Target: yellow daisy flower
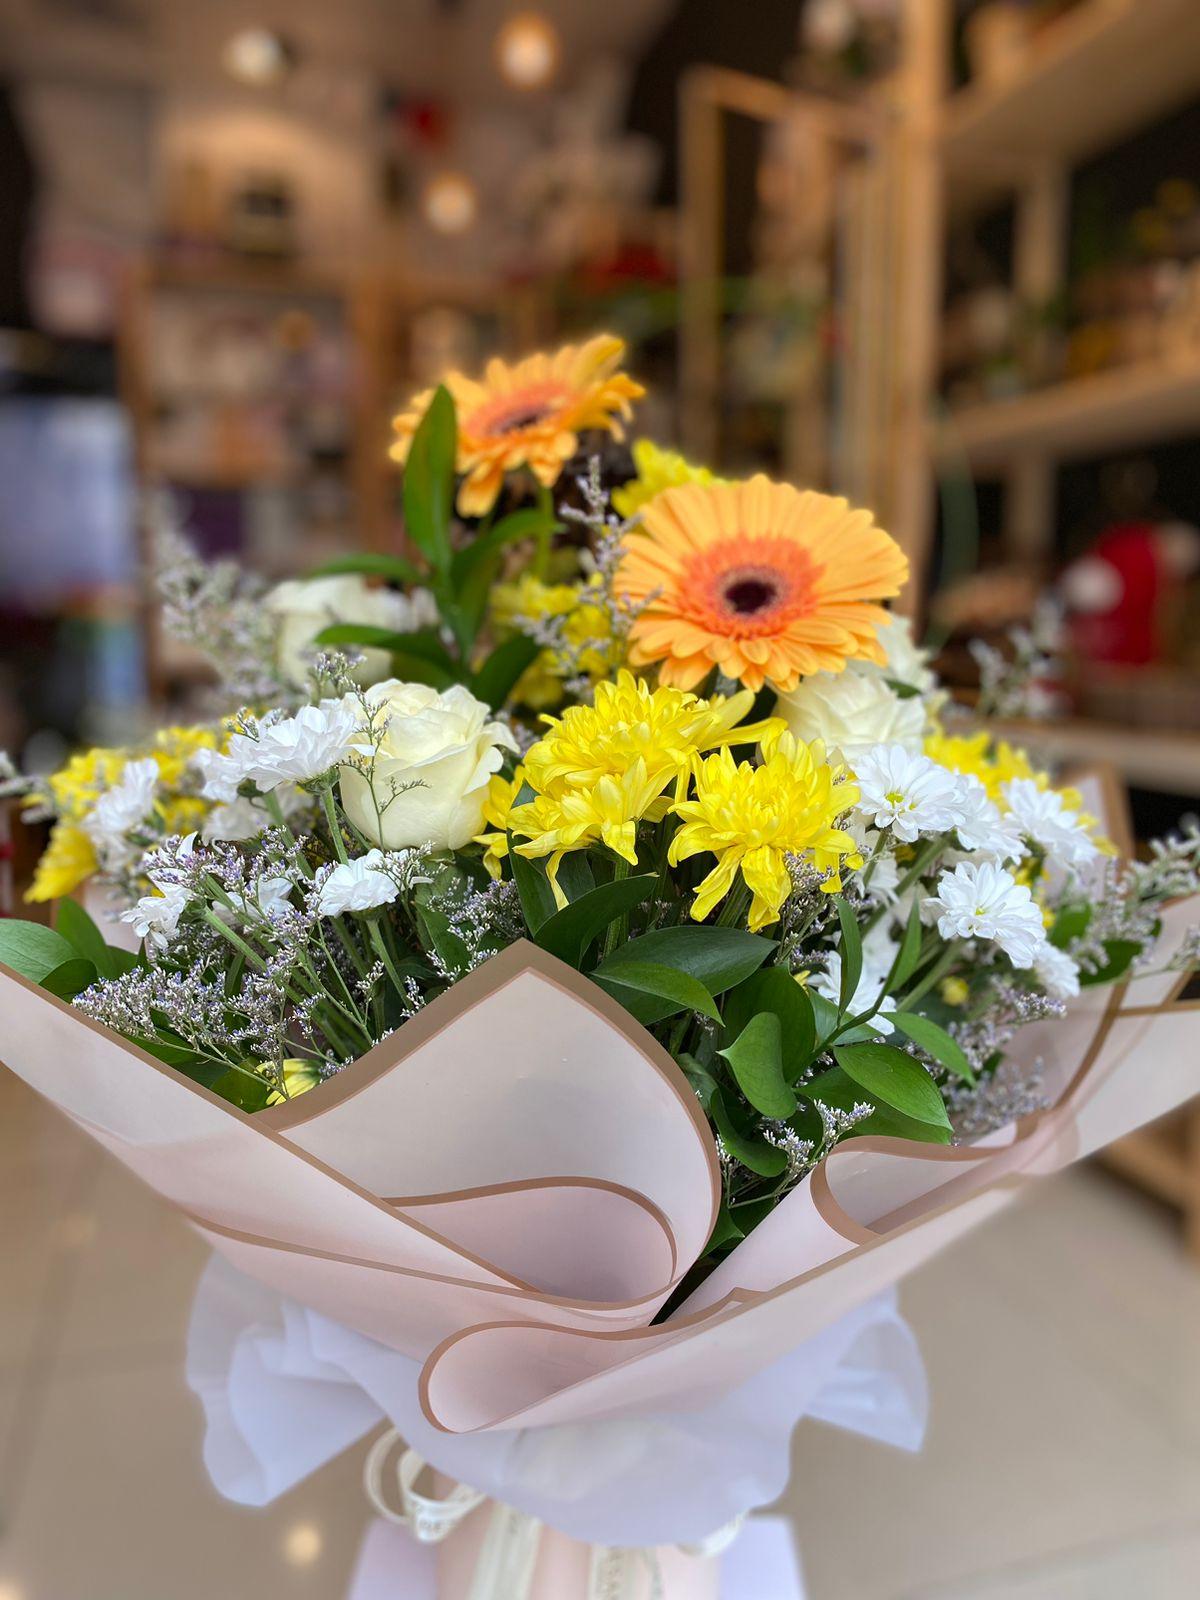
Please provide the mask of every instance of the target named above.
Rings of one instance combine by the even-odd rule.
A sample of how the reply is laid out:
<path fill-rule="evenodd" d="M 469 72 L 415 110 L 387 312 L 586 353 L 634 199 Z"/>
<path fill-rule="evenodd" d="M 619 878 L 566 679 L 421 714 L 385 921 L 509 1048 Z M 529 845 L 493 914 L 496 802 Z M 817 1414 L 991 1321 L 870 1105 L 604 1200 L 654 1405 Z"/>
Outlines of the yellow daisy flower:
<path fill-rule="evenodd" d="M 514 582 L 497 585 L 491 594 L 492 617 L 498 628 L 508 632 L 517 631 L 529 620 L 560 619 L 561 648 L 544 648 L 516 684 L 510 699 L 535 710 L 545 710 L 562 703 L 565 681 L 583 675 L 596 685 L 617 667 L 624 652 L 623 642 L 613 636 L 611 612 L 595 600 L 596 588 L 594 581 L 548 585 L 528 572 Z"/>
<path fill-rule="evenodd" d="M 619 516 L 626 519 L 631 517 L 665 489 L 690 484 L 707 486 L 727 481 L 719 478 L 708 468 L 692 464 L 680 453 L 666 449 L 647 439 L 640 439 L 631 447 L 637 476 L 612 492 L 611 498 L 613 506 Z"/>
<path fill-rule="evenodd" d="M 98 870 L 98 863 L 91 841 L 82 828 L 67 820 L 58 820 L 53 827 L 47 847 L 37 864 L 32 884 L 24 898 L 29 902 L 44 902 L 56 900 L 69 894 Z"/>
<path fill-rule="evenodd" d="M 908 576 L 908 559 L 866 511 L 854 510 L 844 500 L 755 477 L 747 482 L 673 488 L 660 493 L 644 509 L 641 523 L 627 535 L 616 581 L 617 593 L 639 608 L 630 632 L 630 662 L 637 667 L 658 664 L 660 681 L 690 689 L 715 667 L 756 692 L 767 681 L 787 693 L 803 677 L 818 670 L 840 673 L 848 660 L 863 659 L 884 665 L 885 654 L 876 632 L 889 616 L 878 602 L 896 596 Z"/>
<path fill-rule="evenodd" d="M 841 766 L 828 765 L 821 742 L 806 745 L 785 732 L 767 746 L 763 764 L 736 763 L 728 748 L 710 756 L 697 766 L 695 800 L 682 800 L 672 808 L 683 824 L 670 844 L 669 859 L 673 865 L 703 852 L 716 855 L 717 863 L 698 887 L 691 915 L 702 922 L 734 887 L 739 873 L 752 894 L 747 926 L 756 932 L 776 921 L 793 887 L 787 864 L 789 855 L 810 860 L 817 869 L 829 875 L 821 887 L 831 892 L 841 888 L 841 865 L 857 868 L 863 864 L 851 834 L 836 826 L 837 819 L 858 801 L 859 791 Z"/>
<path fill-rule="evenodd" d="M 632 865 L 637 866 L 636 831 L 639 822 L 661 820 L 670 809 L 671 797 L 664 794 L 660 773 L 650 774 L 644 759 L 639 758 L 621 775 L 605 774 L 592 786 L 574 788 L 554 795 L 542 794 L 511 812 L 512 831 L 526 841 L 515 846 L 520 855 L 537 858 L 549 856 L 548 875 L 559 907 L 568 903 L 556 880 L 565 853 L 601 843 Z"/>
<path fill-rule="evenodd" d="M 458 423 L 457 470 L 463 475 L 456 502 L 462 516 L 484 516 L 493 507 L 508 473 L 527 467 L 545 488 L 557 482 L 564 462 L 577 452 L 579 432 L 597 428 L 623 438 L 623 424 L 632 414 L 631 402 L 645 394 L 643 387 L 618 369 L 625 354 L 625 342 L 611 335 L 600 335 L 579 346 L 565 346 L 553 354 L 538 353 L 512 365 L 493 358 L 480 381 L 454 371 L 442 380 L 454 399 Z M 397 436 L 389 454 L 402 464 L 433 395 L 428 391 L 414 398 L 392 424 Z"/>

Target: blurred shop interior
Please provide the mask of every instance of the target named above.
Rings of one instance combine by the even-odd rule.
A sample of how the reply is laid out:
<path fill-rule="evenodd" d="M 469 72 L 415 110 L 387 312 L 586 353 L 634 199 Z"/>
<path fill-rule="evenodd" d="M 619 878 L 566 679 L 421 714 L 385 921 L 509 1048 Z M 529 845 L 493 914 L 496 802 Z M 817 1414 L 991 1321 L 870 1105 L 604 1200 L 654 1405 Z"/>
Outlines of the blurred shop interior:
<path fill-rule="evenodd" d="M 751 11 L 734 0 L 561 0 L 535 8 L 502 0 L 205 0 L 0 0 L 0 742 L 30 768 L 53 767 L 76 740 L 117 741 L 196 692 L 197 665 L 155 630 L 147 588 L 157 526 L 170 517 L 209 555 L 230 554 L 270 576 L 294 575 L 343 550 L 401 545 L 388 418 L 437 373 L 609 327 L 630 341 L 632 369 L 649 384 L 645 430 L 726 471 L 761 469 L 871 504 L 913 557 L 913 606 L 968 700 L 977 680 L 965 640 L 1031 624 L 1048 596 L 1066 612 L 1056 719 L 1038 735 L 1069 760 L 1114 762 L 1130 785 L 1140 832 L 1169 828 L 1200 795 L 1200 638 L 1191 626 L 1200 578 L 1200 6 L 1189 0 L 757 0 Z"/>

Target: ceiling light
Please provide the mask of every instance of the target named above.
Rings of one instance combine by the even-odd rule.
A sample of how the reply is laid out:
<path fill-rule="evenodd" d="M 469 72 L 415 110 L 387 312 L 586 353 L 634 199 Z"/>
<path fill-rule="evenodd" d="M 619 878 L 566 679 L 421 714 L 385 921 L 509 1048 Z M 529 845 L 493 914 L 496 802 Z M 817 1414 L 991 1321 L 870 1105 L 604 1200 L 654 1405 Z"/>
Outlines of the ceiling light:
<path fill-rule="evenodd" d="M 452 171 L 444 171 L 434 176 L 423 191 L 421 205 L 425 220 L 434 231 L 448 235 L 462 234 L 471 228 L 476 219 L 478 211 L 478 195 L 474 184 L 463 174 Z"/>
<path fill-rule="evenodd" d="M 516 87 L 527 90 L 542 87 L 552 79 L 558 66 L 560 51 L 559 35 L 551 22 L 538 12 L 529 11 L 515 14 L 501 27 L 496 40 L 496 57 L 502 75 Z"/>
<path fill-rule="evenodd" d="M 289 74 L 295 64 L 295 51 L 285 38 L 270 29 L 255 27 L 240 30 L 231 36 L 225 46 L 222 58 L 226 71 L 240 81 L 259 88 L 279 83 Z"/>

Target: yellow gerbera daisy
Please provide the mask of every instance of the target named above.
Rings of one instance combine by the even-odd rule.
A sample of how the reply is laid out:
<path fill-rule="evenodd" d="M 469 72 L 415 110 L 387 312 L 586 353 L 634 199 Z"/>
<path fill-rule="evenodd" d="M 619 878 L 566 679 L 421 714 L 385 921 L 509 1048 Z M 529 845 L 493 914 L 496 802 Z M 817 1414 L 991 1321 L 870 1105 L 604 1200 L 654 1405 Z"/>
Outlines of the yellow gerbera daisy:
<path fill-rule="evenodd" d="M 841 766 L 827 764 L 822 743 L 804 744 L 785 732 L 769 743 L 763 764 L 736 763 L 726 748 L 697 765 L 695 799 L 679 801 L 672 809 L 683 823 L 672 841 L 668 857 L 673 865 L 705 851 L 716 855 L 717 863 L 698 887 L 691 915 L 703 921 L 734 887 L 739 870 L 752 895 L 747 926 L 756 932 L 776 921 L 793 887 L 787 857 L 805 858 L 827 875 L 822 887 L 830 893 L 840 888 L 842 862 L 855 869 L 863 864 L 852 836 L 835 825 L 838 818 L 858 801 L 860 791 Z"/>
<path fill-rule="evenodd" d="M 631 402 L 644 395 L 644 388 L 618 369 L 626 351 L 624 341 L 611 335 L 600 335 L 579 346 L 565 346 L 553 354 L 538 353 L 512 366 L 494 357 L 480 381 L 454 371 L 443 380 L 455 403 L 458 424 L 457 471 L 463 475 L 456 504 L 463 516 L 484 516 L 494 505 L 507 473 L 525 467 L 547 488 L 557 481 L 564 462 L 577 452 L 579 432 L 599 428 L 623 438 L 622 422 L 632 416 Z M 403 464 L 414 436 L 432 398 L 431 390 L 417 396 L 392 424 L 397 436 L 389 454 Z"/>
<path fill-rule="evenodd" d="M 794 689 L 801 676 L 820 670 L 840 673 L 848 659 L 886 660 L 876 632 L 888 615 L 878 601 L 896 596 L 908 575 L 907 557 L 866 511 L 852 509 L 845 500 L 755 477 L 747 482 L 703 487 L 692 485 L 663 491 L 645 507 L 641 524 L 628 534 L 616 582 L 617 592 L 640 609 L 630 634 L 630 661 L 635 665 L 659 664 L 661 681 L 687 688 L 699 683 L 714 665 L 755 691 L 768 681 L 785 692 Z"/>
<path fill-rule="evenodd" d="M 691 463 L 680 453 L 666 449 L 647 439 L 640 439 L 631 447 L 637 476 L 612 492 L 611 499 L 614 508 L 622 518 L 630 518 L 656 496 L 668 488 L 691 484 L 706 486 L 726 481 L 719 478 L 708 468 Z"/>

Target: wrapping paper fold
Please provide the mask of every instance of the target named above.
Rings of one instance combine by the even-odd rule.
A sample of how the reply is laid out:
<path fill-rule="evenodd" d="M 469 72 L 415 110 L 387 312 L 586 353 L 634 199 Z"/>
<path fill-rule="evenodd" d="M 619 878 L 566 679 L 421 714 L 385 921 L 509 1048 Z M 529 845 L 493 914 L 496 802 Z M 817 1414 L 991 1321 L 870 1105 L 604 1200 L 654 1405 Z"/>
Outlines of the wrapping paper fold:
<path fill-rule="evenodd" d="M 838 1322 L 1009 1200 L 1027 1178 L 1052 1171 L 1177 1105 L 1196 1091 L 1197 1008 L 1172 1003 L 1181 985 L 1174 974 L 1139 977 L 1111 991 L 1087 991 L 1064 1021 L 1024 1029 L 1014 1048 L 1042 1062 L 1051 1109 L 967 1147 L 929 1147 L 896 1140 L 856 1139 L 836 1149 L 666 1322 L 652 1320 L 705 1244 L 717 1210 L 719 1182 L 715 1142 L 681 1071 L 652 1037 L 586 978 L 525 942 L 484 964 L 326 1087 L 252 1119 L 1 967 L 0 1054 L 9 1066 L 190 1218 L 221 1256 L 265 1286 L 420 1364 L 417 1390 L 427 1424 L 450 1435 L 559 1426 L 705 1406 Z M 1196 899 L 1167 908 L 1158 955 L 1166 959 L 1200 915 Z"/>

